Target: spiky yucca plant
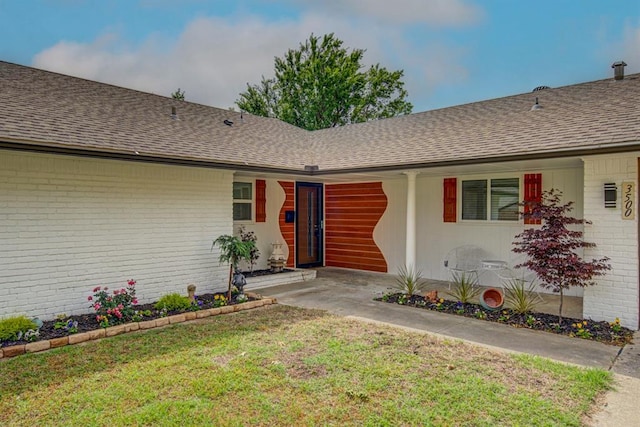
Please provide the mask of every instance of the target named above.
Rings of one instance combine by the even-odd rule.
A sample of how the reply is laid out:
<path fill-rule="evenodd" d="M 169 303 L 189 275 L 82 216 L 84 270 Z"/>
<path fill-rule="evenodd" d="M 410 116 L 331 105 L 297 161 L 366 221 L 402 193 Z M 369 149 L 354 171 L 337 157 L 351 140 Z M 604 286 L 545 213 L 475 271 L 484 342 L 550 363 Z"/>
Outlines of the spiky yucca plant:
<path fill-rule="evenodd" d="M 449 292 L 446 293 L 461 303 L 467 303 L 480 294 L 481 290 L 478 285 L 477 275 L 469 272 L 452 272 L 453 280 L 453 289 Z"/>
<path fill-rule="evenodd" d="M 535 291 L 535 283 L 532 281 L 528 281 L 522 278 L 512 278 L 504 281 L 505 302 L 517 313 L 522 314 L 534 311 L 535 307 L 541 303 L 542 299 Z"/>
<path fill-rule="evenodd" d="M 415 295 L 423 290 L 426 284 L 422 279 L 422 272 L 418 269 L 401 266 L 398 270 L 398 276 L 396 280 L 396 285 L 395 287 L 405 294 L 409 296 Z"/>

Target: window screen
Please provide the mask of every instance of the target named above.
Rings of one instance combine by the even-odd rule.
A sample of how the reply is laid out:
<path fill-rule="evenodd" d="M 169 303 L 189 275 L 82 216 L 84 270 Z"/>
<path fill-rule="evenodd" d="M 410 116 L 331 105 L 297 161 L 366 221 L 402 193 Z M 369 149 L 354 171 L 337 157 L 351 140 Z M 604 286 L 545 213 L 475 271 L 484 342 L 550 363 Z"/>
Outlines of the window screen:
<path fill-rule="evenodd" d="M 252 183 L 248 182 L 233 182 L 233 220 L 240 221 L 250 221 L 252 218 Z"/>
<path fill-rule="evenodd" d="M 491 220 L 496 220 L 517 221 L 519 218 L 519 178 L 508 178 L 506 179 L 491 179 Z"/>
<path fill-rule="evenodd" d="M 467 181 L 462 181 L 462 220 L 487 220 L 487 180 L 469 180 Z"/>

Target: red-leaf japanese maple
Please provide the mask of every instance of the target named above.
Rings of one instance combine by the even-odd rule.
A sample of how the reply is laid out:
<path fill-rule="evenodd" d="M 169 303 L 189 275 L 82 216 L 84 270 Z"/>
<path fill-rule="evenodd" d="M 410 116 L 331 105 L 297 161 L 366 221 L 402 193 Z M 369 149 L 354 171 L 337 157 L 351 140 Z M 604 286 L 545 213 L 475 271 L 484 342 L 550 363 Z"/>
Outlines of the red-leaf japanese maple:
<path fill-rule="evenodd" d="M 527 267 L 536 274 L 542 286 L 560 294 L 559 324 L 562 323 L 563 294 L 565 290 L 575 286 L 583 287 L 594 285 L 593 277 L 604 275 L 611 267 L 608 263 L 609 258 L 593 259 L 589 261 L 584 260 L 577 254 L 576 250 L 596 247 L 595 243 L 583 241 L 583 232 L 567 228 L 576 225 L 591 224 L 583 219 L 578 219 L 567 215 L 573 208 L 573 202 L 561 203 L 562 192 L 555 189 L 543 191 L 541 202 L 524 202 L 528 207 L 522 215 L 526 218 L 538 219 L 542 220 L 542 226 L 525 230 L 515 237 L 513 252 L 526 254 L 529 259 L 515 267 Z"/>

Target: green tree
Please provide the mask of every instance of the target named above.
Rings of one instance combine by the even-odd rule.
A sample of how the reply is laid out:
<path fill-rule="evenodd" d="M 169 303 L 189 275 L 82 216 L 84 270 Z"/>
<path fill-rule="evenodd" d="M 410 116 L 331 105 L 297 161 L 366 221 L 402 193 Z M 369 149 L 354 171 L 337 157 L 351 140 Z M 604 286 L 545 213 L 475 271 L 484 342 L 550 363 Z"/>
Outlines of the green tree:
<path fill-rule="evenodd" d="M 403 71 L 390 71 L 376 64 L 363 71 L 362 60 L 365 51 L 361 49 L 348 49 L 343 47 L 343 42 L 332 33 L 321 37 L 311 36 L 295 50 L 288 50 L 283 58 L 275 57 L 275 77 L 271 79 L 262 78 L 260 84 L 253 85 L 247 84 L 247 91 L 240 94 L 240 99 L 235 102 L 240 109 L 259 116 L 276 117 L 293 125 L 309 130 L 314 130 L 411 113 L 413 106 L 406 100 L 407 94 L 402 81 Z"/>
<path fill-rule="evenodd" d="M 184 91 L 179 88 L 176 91 L 171 94 L 171 96 L 172 98 L 177 100 L 184 101 L 185 99 L 185 91 Z"/>

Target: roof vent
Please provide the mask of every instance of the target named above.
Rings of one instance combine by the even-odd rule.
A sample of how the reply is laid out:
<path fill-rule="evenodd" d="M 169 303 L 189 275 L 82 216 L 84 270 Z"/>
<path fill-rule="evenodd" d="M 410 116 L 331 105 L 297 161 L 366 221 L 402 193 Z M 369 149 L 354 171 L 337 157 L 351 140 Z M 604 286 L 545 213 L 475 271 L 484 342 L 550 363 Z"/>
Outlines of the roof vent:
<path fill-rule="evenodd" d="M 628 65 L 623 61 L 616 61 L 618 62 L 614 62 L 611 66 L 614 70 L 614 80 L 623 80 L 624 78 L 624 67 Z"/>
<path fill-rule="evenodd" d="M 532 92 L 535 92 L 547 89 L 551 89 L 550 88 L 549 86 L 541 85 L 543 86 L 539 86 L 535 88 L 534 88 Z"/>
<path fill-rule="evenodd" d="M 531 107 L 531 111 L 535 111 L 543 108 L 539 103 L 538 97 L 536 97 L 535 100 L 535 104 Z"/>
<path fill-rule="evenodd" d="M 228 126 L 232 126 L 234 122 L 228 119 L 225 119 L 223 122 L 224 124 Z"/>
<path fill-rule="evenodd" d="M 174 106 L 172 106 L 171 109 L 171 115 L 170 117 L 175 120 L 178 118 L 177 113 L 177 108 Z"/>
<path fill-rule="evenodd" d="M 305 165 L 304 168 L 305 171 L 310 172 L 314 172 L 319 170 L 319 166 L 317 165 Z"/>

